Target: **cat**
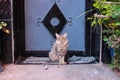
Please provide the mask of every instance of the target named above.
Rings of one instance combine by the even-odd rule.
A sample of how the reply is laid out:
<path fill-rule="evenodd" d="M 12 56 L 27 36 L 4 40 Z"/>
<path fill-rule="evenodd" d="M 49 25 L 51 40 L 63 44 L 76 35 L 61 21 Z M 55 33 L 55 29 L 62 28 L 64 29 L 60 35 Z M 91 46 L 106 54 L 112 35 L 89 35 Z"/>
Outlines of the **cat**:
<path fill-rule="evenodd" d="M 52 48 L 50 52 L 49 51 L 49 56 L 52 62 L 53 61 L 58 61 L 60 65 L 61 64 L 67 64 L 65 61 L 65 57 L 67 53 L 68 44 L 67 33 L 65 33 L 62 35 L 60 35 L 56 33 L 55 36 L 56 34 L 56 39 L 55 43 L 54 43 Z"/>

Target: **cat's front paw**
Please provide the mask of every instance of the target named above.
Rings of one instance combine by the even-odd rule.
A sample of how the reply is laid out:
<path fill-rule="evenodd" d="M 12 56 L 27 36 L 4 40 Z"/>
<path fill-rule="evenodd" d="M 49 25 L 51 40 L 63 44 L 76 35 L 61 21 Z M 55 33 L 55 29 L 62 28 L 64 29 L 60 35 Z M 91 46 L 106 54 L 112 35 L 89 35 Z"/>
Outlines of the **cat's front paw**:
<path fill-rule="evenodd" d="M 60 65 L 64 65 L 68 64 L 64 61 L 65 62 L 59 62 Z"/>

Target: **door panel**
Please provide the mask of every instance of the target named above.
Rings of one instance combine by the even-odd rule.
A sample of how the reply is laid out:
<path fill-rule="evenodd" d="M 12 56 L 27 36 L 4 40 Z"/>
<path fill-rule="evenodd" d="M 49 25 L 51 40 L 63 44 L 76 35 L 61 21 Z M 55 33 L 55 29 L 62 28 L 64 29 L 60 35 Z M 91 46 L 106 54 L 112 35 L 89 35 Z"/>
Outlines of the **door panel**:
<path fill-rule="evenodd" d="M 69 44 L 68 50 L 73 51 L 85 51 L 85 17 L 84 15 L 79 18 L 77 18 L 77 16 L 85 11 L 85 0 L 25 0 L 25 50 L 28 51 L 37 51 L 37 50 L 41 51 L 46 50 L 46 51 L 50 50 L 52 46 L 52 41 L 53 43 L 55 39 L 54 37 L 49 31 L 46 27 L 43 22 L 44 19 L 47 15 L 55 3 L 58 7 L 63 15 L 67 21 L 67 23 L 62 27 L 65 27 L 61 30 L 60 34 L 64 34 L 62 33 L 67 32 L 68 36 Z M 52 25 L 56 25 L 60 23 L 60 19 L 56 17 L 53 17 L 50 22 Z"/>

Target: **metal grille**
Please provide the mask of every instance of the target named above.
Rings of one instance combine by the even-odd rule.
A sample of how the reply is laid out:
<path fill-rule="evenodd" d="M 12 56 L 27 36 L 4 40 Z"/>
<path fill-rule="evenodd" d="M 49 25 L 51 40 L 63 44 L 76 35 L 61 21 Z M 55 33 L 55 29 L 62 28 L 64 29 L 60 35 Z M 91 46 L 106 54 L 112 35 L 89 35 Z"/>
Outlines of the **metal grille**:
<path fill-rule="evenodd" d="M 11 63 L 12 61 L 12 53 L 11 49 L 12 51 L 11 43 L 12 45 L 11 33 L 8 35 L 7 35 L 2 32 L 2 34 L 0 34 L 2 36 L 0 41 L 1 41 L 2 44 L 0 45 L 1 47 L 1 55 L 0 59 L 3 63 L 8 64 L 6 63 Z M 7 23 L 7 24 L 6 28 L 10 30 L 10 32 L 12 32 L 11 29 L 11 20 L 12 22 L 11 17 L 11 1 L 13 0 L 0 0 L 0 23 L 2 21 Z"/>
<path fill-rule="evenodd" d="M 1 20 L 4 21 L 10 21 L 11 17 L 11 2 L 10 4 L 11 0 L 0 0 L 0 22 Z"/>

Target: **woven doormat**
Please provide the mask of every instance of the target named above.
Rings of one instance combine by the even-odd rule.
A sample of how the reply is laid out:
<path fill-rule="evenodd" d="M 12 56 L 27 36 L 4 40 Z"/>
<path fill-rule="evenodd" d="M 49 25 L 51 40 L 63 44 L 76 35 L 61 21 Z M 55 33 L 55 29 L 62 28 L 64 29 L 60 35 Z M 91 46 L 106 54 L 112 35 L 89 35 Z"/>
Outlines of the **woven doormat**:
<path fill-rule="evenodd" d="M 36 57 L 30 56 L 32 57 L 29 57 L 20 63 L 23 64 L 45 64 L 43 63 L 51 64 L 55 64 L 55 65 L 59 63 L 56 61 L 53 62 L 52 60 L 51 62 L 49 57 Z M 91 63 L 95 61 L 96 60 L 93 56 L 87 57 L 73 56 L 69 58 L 68 61 L 69 64 L 76 64 L 87 63 Z"/>

